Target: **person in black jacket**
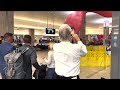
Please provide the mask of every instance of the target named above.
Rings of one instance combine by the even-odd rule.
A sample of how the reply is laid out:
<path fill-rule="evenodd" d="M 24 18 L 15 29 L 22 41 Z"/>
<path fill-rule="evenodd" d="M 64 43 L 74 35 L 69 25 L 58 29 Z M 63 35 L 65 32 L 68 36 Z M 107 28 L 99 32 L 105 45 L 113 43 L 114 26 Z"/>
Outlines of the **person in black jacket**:
<path fill-rule="evenodd" d="M 41 69 L 36 69 L 33 75 L 34 78 L 37 79 L 46 79 L 46 71 L 47 65 L 41 65 Z"/>
<path fill-rule="evenodd" d="M 25 35 L 23 39 L 24 43 L 24 45 L 23 45 L 19 48 L 21 51 L 28 47 L 29 49 L 26 53 L 25 51 L 23 64 L 24 70 L 24 71 L 26 74 L 24 79 L 32 79 L 32 64 L 36 69 L 40 70 L 38 69 L 41 69 L 41 67 L 38 63 L 37 61 L 37 57 L 35 48 L 31 46 L 31 42 L 32 40 L 30 35 Z"/>

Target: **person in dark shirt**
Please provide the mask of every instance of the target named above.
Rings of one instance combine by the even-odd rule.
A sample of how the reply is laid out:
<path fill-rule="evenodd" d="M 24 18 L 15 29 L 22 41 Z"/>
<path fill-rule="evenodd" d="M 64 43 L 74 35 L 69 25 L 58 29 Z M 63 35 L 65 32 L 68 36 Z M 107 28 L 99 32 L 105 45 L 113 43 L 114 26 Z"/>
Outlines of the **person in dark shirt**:
<path fill-rule="evenodd" d="M 0 72 L 2 76 L 2 79 L 5 79 L 5 70 L 6 64 L 5 63 L 4 56 L 16 49 L 12 44 L 13 42 L 13 34 L 11 33 L 6 33 L 4 36 L 4 41 L 1 45 L 0 43 Z"/>
<path fill-rule="evenodd" d="M 26 74 L 24 79 L 32 79 L 32 65 L 37 69 L 41 69 L 41 68 L 37 61 L 37 57 L 35 48 L 31 46 L 31 42 L 32 40 L 30 35 L 25 35 L 23 39 L 24 43 L 19 49 L 22 51 L 26 48 L 28 47 L 30 49 L 28 51 L 24 53 L 24 57 L 23 61 L 24 59 L 23 64 L 24 71 Z"/>

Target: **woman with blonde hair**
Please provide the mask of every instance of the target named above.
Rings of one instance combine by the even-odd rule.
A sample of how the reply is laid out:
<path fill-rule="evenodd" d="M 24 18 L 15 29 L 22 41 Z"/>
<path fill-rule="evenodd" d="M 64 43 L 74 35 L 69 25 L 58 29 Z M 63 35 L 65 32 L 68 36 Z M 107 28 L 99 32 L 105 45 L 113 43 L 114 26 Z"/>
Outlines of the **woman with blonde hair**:
<path fill-rule="evenodd" d="M 54 55 L 53 48 L 53 44 L 55 43 L 50 43 L 49 48 L 50 49 L 48 53 L 48 59 L 44 58 L 44 59 L 46 63 L 48 68 L 47 69 L 46 75 L 46 79 L 56 79 L 55 67 L 55 63 L 53 55 Z"/>

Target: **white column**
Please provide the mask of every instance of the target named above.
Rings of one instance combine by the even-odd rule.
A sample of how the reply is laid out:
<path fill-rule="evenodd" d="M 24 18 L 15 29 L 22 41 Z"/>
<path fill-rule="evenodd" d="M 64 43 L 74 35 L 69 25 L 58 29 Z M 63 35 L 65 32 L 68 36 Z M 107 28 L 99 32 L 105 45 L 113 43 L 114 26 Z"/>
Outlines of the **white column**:
<path fill-rule="evenodd" d="M 7 32 L 15 34 L 14 33 L 14 12 L 12 11 L 0 11 L 0 36 L 2 36 Z"/>
<path fill-rule="evenodd" d="M 85 35 L 86 31 L 86 17 L 84 17 L 82 23 L 82 27 L 79 33 L 79 37 L 82 39 L 84 44 L 86 43 L 86 39 L 87 39 Z"/>
<path fill-rule="evenodd" d="M 36 30 L 32 29 L 29 29 L 29 34 L 32 38 L 32 40 L 31 45 L 34 46 L 34 31 Z"/>
<path fill-rule="evenodd" d="M 104 24 L 104 31 L 103 35 L 104 33 L 103 38 L 103 45 L 105 45 L 105 40 L 108 40 L 109 32 L 109 21 L 105 21 Z"/>

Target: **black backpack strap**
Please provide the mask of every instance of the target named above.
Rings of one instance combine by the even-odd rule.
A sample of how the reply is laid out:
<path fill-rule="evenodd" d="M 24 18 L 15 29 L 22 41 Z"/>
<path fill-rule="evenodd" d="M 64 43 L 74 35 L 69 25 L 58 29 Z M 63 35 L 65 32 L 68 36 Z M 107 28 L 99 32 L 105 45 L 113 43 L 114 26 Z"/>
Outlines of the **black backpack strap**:
<path fill-rule="evenodd" d="M 30 49 L 28 47 L 24 49 L 21 53 L 23 54 Z"/>

